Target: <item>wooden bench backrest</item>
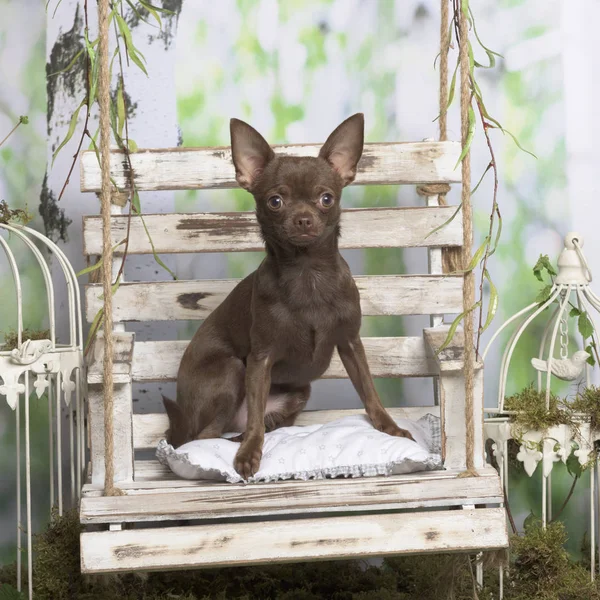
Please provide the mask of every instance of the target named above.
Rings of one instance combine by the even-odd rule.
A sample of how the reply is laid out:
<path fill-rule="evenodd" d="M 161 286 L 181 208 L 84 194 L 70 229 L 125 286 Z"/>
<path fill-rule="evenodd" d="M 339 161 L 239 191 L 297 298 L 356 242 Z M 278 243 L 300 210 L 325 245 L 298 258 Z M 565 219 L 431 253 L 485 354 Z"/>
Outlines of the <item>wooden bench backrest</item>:
<path fill-rule="evenodd" d="M 441 275 L 441 248 L 462 246 L 462 218 L 457 218 L 433 234 L 433 230 L 447 221 L 456 207 L 438 206 L 435 197 L 426 207 L 349 209 L 343 212 L 341 248 L 391 248 L 426 247 L 430 249 L 430 273 L 425 275 L 397 275 L 356 277 L 364 315 L 439 315 L 462 312 L 462 278 Z M 157 254 L 258 251 L 263 248 L 254 214 L 245 212 L 210 213 L 144 215 L 146 231 L 140 217 L 131 217 L 128 250 L 129 254 L 151 254 L 150 236 Z M 113 299 L 114 319 L 118 322 L 204 319 L 225 298 L 237 280 L 198 280 L 194 281 L 134 282 L 121 284 Z M 460 144 L 452 142 L 366 144 L 354 185 L 460 183 L 461 173 L 456 166 L 460 153 Z M 229 148 L 141 150 L 131 155 L 137 189 L 141 191 L 156 190 L 220 189 L 237 187 Z M 422 336 L 406 337 L 364 338 L 373 376 L 380 377 L 431 376 L 438 372 L 435 362 L 426 351 Z M 134 382 L 174 381 L 186 341 L 141 341 L 134 344 L 132 374 Z M 142 415 L 134 417 L 133 434 L 135 448 L 150 448 L 164 427 L 164 417 Z M 85 192 L 99 192 L 101 179 L 96 153 L 86 151 L 81 158 L 81 189 Z M 100 255 L 102 250 L 102 233 L 100 216 L 84 217 L 84 251 L 87 256 Z M 111 154 L 112 175 L 119 188 L 126 188 L 128 180 L 127 164 L 122 153 L 117 151 Z M 91 322 L 102 305 L 100 285 L 87 285 L 86 290 L 86 319 Z M 274 146 L 276 152 L 288 155 L 317 155 L 320 145 Z M 117 244 L 126 237 L 128 216 L 114 215 L 112 219 L 112 244 Z M 344 378 L 346 374 L 336 354 L 325 378 Z"/>

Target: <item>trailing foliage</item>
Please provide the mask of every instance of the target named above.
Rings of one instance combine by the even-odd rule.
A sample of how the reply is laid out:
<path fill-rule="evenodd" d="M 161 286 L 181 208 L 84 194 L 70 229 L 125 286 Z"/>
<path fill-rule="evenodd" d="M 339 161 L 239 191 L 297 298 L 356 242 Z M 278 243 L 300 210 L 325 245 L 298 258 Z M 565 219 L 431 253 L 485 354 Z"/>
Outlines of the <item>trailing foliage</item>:
<path fill-rule="evenodd" d="M 457 166 L 461 163 L 470 150 L 477 130 L 477 121 L 479 121 L 485 138 L 490 158 L 489 162 L 477 183 L 471 191 L 473 196 L 490 170 L 493 174 L 494 184 L 489 220 L 489 229 L 482 243 L 471 258 L 468 266 L 463 273 L 468 273 L 480 268 L 479 297 L 471 307 L 464 307 L 464 311 L 454 319 L 446 339 L 438 351 L 438 353 L 449 345 L 458 326 L 469 315 L 478 311 L 478 325 L 476 339 L 476 353 L 479 354 L 482 333 L 491 325 L 497 311 L 499 299 L 498 292 L 488 268 L 488 261 L 498 248 L 502 230 L 502 218 L 497 197 L 499 184 L 498 167 L 490 135 L 490 130 L 497 129 L 512 139 L 519 149 L 534 157 L 533 153 L 523 148 L 515 136 L 501 125 L 499 121 L 490 115 L 486 107 L 476 75 L 478 69 L 493 69 L 496 65 L 496 58 L 502 55 L 492 50 L 483 43 L 477 31 L 475 19 L 468 0 L 453 0 L 453 11 L 450 25 L 449 36 L 450 44 L 455 39 L 460 46 L 460 28 L 459 23 L 462 14 L 466 18 L 469 30 L 472 34 L 467 41 L 469 61 L 469 90 L 470 94 L 468 110 L 468 133 Z M 447 111 L 454 101 L 460 57 L 458 57 L 449 88 L 448 102 L 443 111 Z M 477 49 L 486 53 L 487 64 L 480 62 L 475 58 L 474 43 Z M 487 285 L 489 292 L 486 314 L 484 316 L 484 289 Z M 455 214 L 444 225 L 448 224 L 456 215 Z"/>

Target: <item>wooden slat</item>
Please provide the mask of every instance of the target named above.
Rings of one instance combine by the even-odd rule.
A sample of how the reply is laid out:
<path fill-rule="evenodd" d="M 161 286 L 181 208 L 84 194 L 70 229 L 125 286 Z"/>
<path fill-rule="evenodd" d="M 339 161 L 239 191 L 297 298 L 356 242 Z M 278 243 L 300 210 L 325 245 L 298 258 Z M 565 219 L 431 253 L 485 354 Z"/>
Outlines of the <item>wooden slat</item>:
<path fill-rule="evenodd" d="M 185 281 L 179 280 L 164 282 L 141 282 L 121 284 L 113 297 L 113 316 L 116 321 L 202 320 L 206 318 L 225 298 L 240 280 L 207 280 Z M 454 276 L 391 276 L 368 276 L 355 278 L 361 297 L 361 308 L 363 316 L 442 314 L 462 312 L 462 278 Z M 86 319 L 91 323 L 103 305 L 101 284 L 86 286 Z"/>
<path fill-rule="evenodd" d="M 84 574 L 114 571 L 183 569 L 201 566 L 225 566 L 320 559 L 364 558 L 369 556 L 456 551 L 462 552 L 506 547 L 508 543 L 504 508 L 491 508 L 454 511 L 435 511 L 399 514 L 375 514 L 252 523 L 222 524 L 96 532 L 86 532 L 81 535 L 81 569 Z"/>
<path fill-rule="evenodd" d="M 463 371 L 464 366 L 464 331 L 460 328 L 456 330 L 448 346 L 439 352 L 439 350 L 446 341 L 451 326 L 442 326 L 423 329 L 423 333 L 429 354 L 435 358 L 441 372 L 446 373 L 451 373 Z M 475 366 L 476 370 L 483 368 L 483 361 L 477 360 Z"/>
<path fill-rule="evenodd" d="M 228 213 L 151 214 L 143 216 L 148 230 L 147 234 L 140 217 L 131 217 L 131 223 L 128 250 L 130 254 L 152 254 L 149 234 L 157 253 L 185 253 L 241 251 L 262 251 L 264 247 L 254 212 L 234 212 Z M 455 211 L 455 206 L 440 207 L 378 208 L 344 210 L 342 217 L 342 232 L 339 248 L 462 246 L 462 219 L 458 217 L 434 233 L 435 229 L 447 222 Z M 102 251 L 102 226 L 100 216 L 84 217 L 84 254 L 89 255 L 100 255 Z M 114 245 L 127 238 L 128 216 L 113 216 L 111 222 L 111 233 Z M 115 254 L 123 253 L 123 246 L 115 249 Z"/>
<path fill-rule="evenodd" d="M 364 338 L 363 341 L 373 377 L 432 376 L 438 373 L 434 359 L 427 357 L 423 340 L 419 337 L 391 337 L 387 338 Z M 155 381 L 175 381 L 182 355 L 189 341 L 157 341 L 155 342 L 137 342 L 134 347 L 133 370 L 133 380 L 138 382 Z M 336 379 L 348 377 L 339 357 L 335 351 L 330 367 L 324 375 L 324 378 Z M 90 370 L 90 381 L 94 381 L 94 371 Z"/>
<path fill-rule="evenodd" d="M 134 414 L 133 419 L 133 444 L 135 449 L 145 449 L 156 448 L 160 440 L 164 438 L 168 425 L 168 419 L 165 413 L 148 413 L 144 414 Z M 365 414 L 364 409 L 341 409 L 339 410 L 320 410 L 306 411 L 300 414 L 296 420 L 295 425 L 302 426 L 327 423 L 348 416 Z M 440 416 L 439 406 L 427 406 L 425 407 L 404 407 L 387 409 L 394 418 L 406 418 L 415 420 L 428 413 Z"/>
<path fill-rule="evenodd" d="M 152 190 L 176 190 L 222 188 L 235 188 L 237 184 L 229 147 L 142 149 L 130 155 L 135 176 L 136 187 L 139 191 Z M 408 143 L 381 143 L 365 144 L 362 158 L 359 163 L 355 184 L 392 184 L 461 182 L 461 169 L 456 167 L 461 150 L 459 142 L 412 142 Z M 81 191 L 86 192 L 99 192 L 101 187 L 101 176 L 97 157 L 93 151 L 83 153 L 81 160 Z M 111 174 L 119 188 L 129 187 L 128 167 L 121 151 L 112 151 L 111 156 Z M 322 144 L 302 144 L 273 146 L 278 154 L 292 156 L 317 156 Z"/>
<path fill-rule="evenodd" d="M 245 518 L 263 516 L 310 514 L 322 512 L 376 511 L 455 506 L 467 504 L 498 504 L 503 501 L 499 477 L 421 479 L 413 477 L 399 476 L 347 479 L 330 479 L 307 481 L 289 481 L 252 485 L 237 485 L 225 484 L 180 488 L 167 492 L 160 490 L 121 496 L 87 496 L 82 498 L 80 506 L 80 519 L 82 524 L 145 522 L 223 518 Z"/>
<path fill-rule="evenodd" d="M 132 482 L 123 482 L 118 485 L 125 495 L 131 495 L 160 492 L 167 493 L 183 489 L 225 485 L 223 483 L 182 479 L 174 475 L 171 471 L 156 460 L 135 460 L 136 479 Z M 444 469 L 446 470 L 426 471 L 401 476 L 405 478 L 411 478 L 418 481 L 463 477 L 465 469 Z M 98 497 L 104 495 L 103 486 L 94 483 L 88 478 L 87 482 L 83 487 L 82 496 Z M 487 466 L 476 471 L 480 477 L 498 477 L 498 473 L 494 468 Z M 267 485 L 262 483 L 256 485 Z M 337 482 L 343 479 L 336 479 Z M 229 486 L 234 484 L 225 484 Z"/>

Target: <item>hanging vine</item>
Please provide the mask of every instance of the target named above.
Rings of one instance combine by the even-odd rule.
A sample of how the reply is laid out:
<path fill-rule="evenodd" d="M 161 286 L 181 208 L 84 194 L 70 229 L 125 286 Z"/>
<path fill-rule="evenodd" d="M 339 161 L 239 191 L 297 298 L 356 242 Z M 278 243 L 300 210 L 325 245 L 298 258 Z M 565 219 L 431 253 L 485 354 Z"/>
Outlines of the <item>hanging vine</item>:
<path fill-rule="evenodd" d="M 498 191 L 499 183 L 498 166 L 489 130 L 497 129 L 512 138 L 519 149 L 535 158 L 533 153 L 523 148 L 515 136 L 500 124 L 487 110 L 476 76 L 477 69 L 493 69 L 496 65 L 496 58 L 501 56 L 483 43 L 477 31 L 474 16 L 467 0 L 452 0 L 452 14 L 448 33 L 450 45 L 455 41 L 460 45 L 461 35 L 459 26 L 460 16 L 464 14 L 477 45 L 487 55 L 487 65 L 476 60 L 471 39 L 467 39 L 469 59 L 469 78 L 470 100 L 468 110 L 468 134 L 457 163 L 457 168 L 471 149 L 479 121 L 485 138 L 490 160 L 471 192 L 474 195 L 489 172 L 493 173 L 493 189 L 488 231 L 482 243 L 473 254 L 469 263 L 459 274 L 465 275 L 479 268 L 480 272 L 477 301 L 454 319 L 449 329 L 447 337 L 438 352 L 449 346 L 460 323 L 471 313 L 478 311 L 478 323 L 476 335 L 476 357 L 479 355 L 482 334 L 492 323 L 498 308 L 498 293 L 488 268 L 489 260 L 498 248 L 502 230 L 502 218 L 498 201 Z M 450 84 L 445 114 L 454 101 L 459 63 L 458 58 Z M 484 317 L 484 296 L 486 281 L 489 287 L 489 299 L 487 303 L 487 311 Z M 458 214 L 462 206 L 462 202 L 450 219 L 431 233 L 449 224 Z"/>
<path fill-rule="evenodd" d="M 113 71 L 116 63 L 118 68 L 116 87 L 111 95 L 110 114 L 110 126 L 116 144 L 123 153 L 128 164 L 129 179 L 126 191 L 120 189 L 112 179 L 116 193 L 124 197 L 128 207 L 128 219 L 125 237 L 114 246 L 113 250 L 123 247 L 121 262 L 112 286 L 112 294 L 117 291 L 123 275 L 128 254 L 131 220 L 134 214 L 141 219 L 152 249 L 155 261 L 176 280 L 176 275 L 169 269 L 156 252 L 149 232 L 143 218 L 140 199 L 133 175 L 131 153 L 137 152 L 137 143 L 129 136 L 129 98 L 126 93 L 124 64 L 133 64 L 148 76 L 145 57 L 135 45 L 128 21 L 132 16 L 139 20 L 162 29 L 161 15 L 174 15 L 173 11 L 153 5 L 145 0 L 115 0 L 110 3 L 109 24 L 114 30 L 115 47 L 109 65 L 110 80 L 114 80 Z M 88 151 L 93 149 L 100 163 L 100 155 L 97 143 L 99 128 L 92 134 L 89 128 L 93 107 L 98 104 L 99 61 L 97 55 L 98 38 L 91 39 L 88 17 L 88 0 L 83 1 L 84 21 L 83 48 L 76 52 L 64 68 L 50 75 L 52 77 L 63 77 L 79 65 L 79 61 L 85 60 L 85 87 L 84 96 L 71 117 L 66 134 L 53 154 L 52 163 L 78 130 L 81 111 L 85 111 L 77 145 L 72 161 L 57 201 L 61 200 L 69 183 L 85 142 L 89 141 Z M 86 354 L 103 322 L 103 312 L 101 308 L 94 317 L 86 345 Z M 76 275 L 81 276 L 92 273 L 101 268 L 104 258 L 100 256 L 95 264 L 88 266 Z M 124 3 L 129 7 L 130 12 L 126 15 Z"/>

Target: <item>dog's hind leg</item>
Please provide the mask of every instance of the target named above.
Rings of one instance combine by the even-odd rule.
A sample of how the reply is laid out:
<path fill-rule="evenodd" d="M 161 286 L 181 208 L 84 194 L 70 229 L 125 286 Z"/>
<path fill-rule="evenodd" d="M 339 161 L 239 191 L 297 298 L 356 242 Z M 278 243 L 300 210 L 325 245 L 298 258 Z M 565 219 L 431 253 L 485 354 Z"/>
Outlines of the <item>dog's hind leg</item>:
<path fill-rule="evenodd" d="M 279 428 L 293 425 L 297 417 L 303 410 L 310 396 L 310 385 L 296 387 L 277 385 L 273 384 L 271 388 L 267 401 L 265 413 L 265 431 L 269 432 Z M 242 442 L 246 434 L 243 433 L 230 440 L 237 442 Z M 248 409 L 244 406 L 242 406 L 240 412 Z M 238 427 L 238 431 L 244 427 Z"/>

